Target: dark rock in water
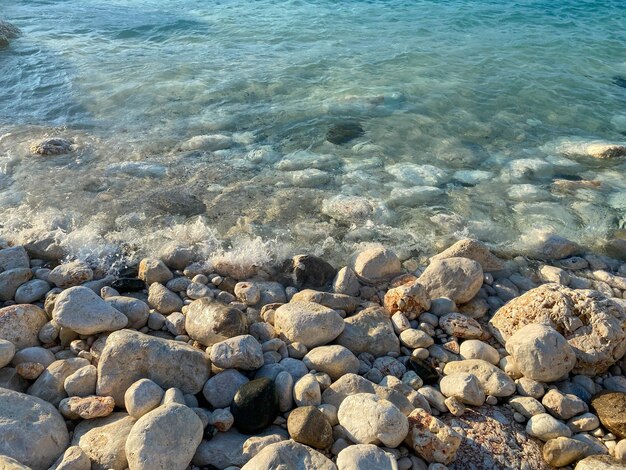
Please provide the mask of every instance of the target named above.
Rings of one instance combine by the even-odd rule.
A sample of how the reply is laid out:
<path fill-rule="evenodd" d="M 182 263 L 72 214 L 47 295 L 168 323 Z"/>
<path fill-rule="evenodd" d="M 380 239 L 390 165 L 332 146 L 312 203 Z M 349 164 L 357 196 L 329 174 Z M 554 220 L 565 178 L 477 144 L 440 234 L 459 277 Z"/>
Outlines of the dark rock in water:
<path fill-rule="evenodd" d="M 289 260 L 284 263 L 284 272 L 290 275 L 291 279 L 295 285 L 299 288 L 303 287 L 320 288 L 327 286 L 334 277 L 336 273 L 336 269 L 331 265 L 322 259 L 311 255 L 298 255 Z"/>
<path fill-rule="evenodd" d="M 118 274 L 119 278 L 137 278 L 138 276 L 138 266 L 136 265 L 134 266 L 127 266 L 119 269 Z"/>
<path fill-rule="evenodd" d="M 255 434 L 270 426 L 279 414 L 278 396 L 274 382 L 267 378 L 259 378 L 242 385 L 237 391 L 231 405 L 231 411 L 234 418 L 234 424 L 241 433 L 248 434 Z"/>
<path fill-rule="evenodd" d="M 429 364 L 425 361 L 416 357 L 411 357 L 407 365 L 423 380 L 424 384 L 430 385 L 438 383 L 440 377 L 436 369 Z"/>
<path fill-rule="evenodd" d="M 555 180 L 580 181 L 583 181 L 583 178 L 581 176 L 577 175 L 559 174 L 555 174 L 552 179 Z"/>
<path fill-rule="evenodd" d="M 576 383 L 567 381 L 555 384 L 562 393 L 574 395 L 576 396 L 588 404 L 592 398 L 592 394 L 586 389 L 582 386 Z"/>
<path fill-rule="evenodd" d="M 30 149 L 32 153 L 45 156 L 66 154 L 72 151 L 72 142 L 66 139 L 62 138 L 51 138 L 42 141 L 31 146 Z"/>
<path fill-rule="evenodd" d="M 626 88 L 626 77 L 620 76 L 616 76 L 614 77 L 613 78 L 613 84 L 623 88 Z"/>
<path fill-rule="evenodd" d="M 147 202 L 155 209 L 168 215 L 183 215 L 189 217 L 205 213 L 206 209 L 206 205 L 194 195 L 183 190 L 162 190 L 154 193 L 149 196 Z"/>
<path fill-rule="evenodd" d="M 626 438 L 626 394 L 619 392 L 605 392 L 597 393 L 591 400 L 591 406 L 597 416 L 604 427 L 610 432 L 616 435 L 620 439 Z"/>
<path fill-rule="evenodd" d="M 121 293 L 128 292 L 135 292 L 140 291 L 146 288 L 145 282 L 140 279 L 134 278 L 121 278 L 114 281 L 111 285 L 111 287 Z"/>
<path fill-rule="evenodd" d="M 10 39 L 14 39 L 21 34 L 21 30 L 10 23 L 6 22 L 7 21 L 0 20 L 0 47 L 8 46 Z"/>
<path fill-rule="evenodd" d="M 336 124 L 330 128 L 326 135 L 326 140 L 336 145 L 340 145 L 348 142 L 356 138 L 363 136 L 366 133 L 358 122 L 343 122 L 345 123 Z"/>

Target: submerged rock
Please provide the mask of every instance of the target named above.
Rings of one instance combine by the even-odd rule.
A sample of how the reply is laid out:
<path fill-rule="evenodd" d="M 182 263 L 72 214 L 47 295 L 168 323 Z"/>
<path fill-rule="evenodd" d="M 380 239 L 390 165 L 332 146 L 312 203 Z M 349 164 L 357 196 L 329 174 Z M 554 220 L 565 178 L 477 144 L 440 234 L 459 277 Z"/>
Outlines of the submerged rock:
<path fill-rule="evenodd" d="M 326 140 L 336 145 L 341 145 L 364 135 L 365 131 L 359 123 L 355 121 L 349 121 L 333 125 L 328 131 L 326 135 Z"/>
<path fill-rule="evenodd" d="M 45 156 L 59 155 L 66 154 L 72 151 L 72 147 L 73 143 L 69 140 L 62 138 L 56 137 L 58 138 L 50 138 L 34 144 L 30 146 L 30 151 L 35 154 Z"/>

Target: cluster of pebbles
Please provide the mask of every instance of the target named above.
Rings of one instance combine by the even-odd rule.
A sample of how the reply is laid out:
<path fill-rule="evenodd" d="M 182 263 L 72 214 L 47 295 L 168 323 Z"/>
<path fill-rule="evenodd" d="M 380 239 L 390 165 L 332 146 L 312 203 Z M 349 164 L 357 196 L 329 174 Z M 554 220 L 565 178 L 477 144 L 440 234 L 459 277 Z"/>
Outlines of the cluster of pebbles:
<path fill-rule="evenodd" d="M 172 246 L 158 258 L 147 258 L 113 276 L 77 260 L 65 262 L 35 258 L 33 246 L 0 246 L 0 452 L 1 469 L 169 469 L 325 469 L 354 470 L 537 469 L 564 468 L 580 470 L 626 469 L 626 299 L 626 263 L 599 255 L 571 256 L 545 262 L 520 257 L 504 261 L 475 239 L 460 240 L 422 266 L 414 259 L 402 262 L 392 251 L 377 246 L 358 253 L 339 271 L 320 258 L 303 254 L 272 268 L 241 266 L 222 260 L 212 263 L 195 260 L 192 250 Z M 550 251 L 564 255 L 567 250 L 554 237 Z"/>

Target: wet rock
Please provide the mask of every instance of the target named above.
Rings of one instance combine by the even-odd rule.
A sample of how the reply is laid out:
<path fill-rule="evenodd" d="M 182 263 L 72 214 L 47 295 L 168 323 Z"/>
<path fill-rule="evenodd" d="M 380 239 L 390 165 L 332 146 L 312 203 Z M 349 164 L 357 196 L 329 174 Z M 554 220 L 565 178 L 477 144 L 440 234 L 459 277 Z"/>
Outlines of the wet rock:
<path fill-rule="evenodd" d="M 27 268 L 17 268 L 9 270 L 0 273 L 0 300 L 2 301 L 13 300 L 18 288 L 31 279 L 32 275 L 32 271 Z"/>
<path fill-rule="evenodd" d="M 65 263 L 54 268 L 48 275 L 48 281 L 54 284 L 58 287 L 65 289 L 71 287 L 80 285 L 93 279 L 93 272 L 89 266 L 85 263 L 77 260 L 70 263 Z"/>
<path fill-rule="evenodd" d="M 506 341 L 506 349 L 513 357 L 520 371 L 524 376 L 540 382 L 552 382 L 567 376 L 574 366 L 576 361 L 576 357 L 573 349 L 564 337 L 557 331 L 550 326 L 537 324 L 529 324 L 518 330 Z"/>
<path fill-rule="evenodd" d="M 91 335 L 103 332 L 123 329 L 128 324 L 128 318 L 103 300 L 90 289 L 80 286 L 76 286 L 65 290 L 59 294 L 56 300 L 52 316 L 57 324 L 83 335 Z"/>
<path fill-rule="evenodd" d="M 248 434 L 253 434 L 263 430 L 271 424 L 279 413 L 279 408 L 278 397 L 274 382 L 266 378 L 260 378 L 247 383 L 241 386 L 236 393 L 231 406 L 231 411 L 235 421 L 235 425 L 240 432 Z"/>
<path fill-rule="evenodd" d="M 187 308 L 185 324 L 185 330 L 190 337 L 204 345 L 209 346 L 232 337 L 247 334 L 247 322 L 244 314 L 240 310 L 225 305 L 207 298 L 201 298 L 191 303 Z"/>
<path fill-rule="evenodd" d="M 355 121 L 348 121 L 336 124 L 331 127 L 326 134 L 326 140 L 336 145 L 341 145 L 349 142 L 364 135 L 365 132 L 359 123 Z"/>
<path fill-rule="evenodd" d="M 240 470 L 253 470 L 283 468 L 293 470 L 337 470 L 335 464 L 320 453 L 304 445 L 291 441 L 285 441 L 272 444 L 264 448 L 246 464 Z"/>
<path fill-rule="evenodd" d="M 62 400 L 59 405 L 59 410 L 67 419 L 90 419 L 106 417 L 112 413 L 115 405 L 114 400 L 110 397 L 88 396 L 90 397 L 71 397 Z"/>
<path fill-rule="evenodd" d="M 380 247 L 374 247 L 359 253 L 352 259 L 350 267 L 360 279 L 367 283 L 371 283 L 375 284 L 391 278 L 401 273 L 402 269 L 401 262 L 393 251 Z"/>
<path fill-rule="evenodd" d="M 309 302 L 293 302 L 279 307 L 275 312 L 274 326 L 277 332 L 292 342 L 299 342 L 310 348 L 323 345 L 337 338 L 344 329 L 344 320 L 337 312 L 321 305 Z"/>
<path fill-rule="evenodd" d="M 405 441 L 409 448 L 429 462 L 437 462 L 445 464 L 451 463 L 455 458 L 457 450 L 461 442 L 461 436 L 455 431 L 443 422 L 422 409 L 415 409 L 408 417 L 409 429 Z"/>
<path fill-rule="evenodd" d="M 161 284 L 156 282 L 151 284 L 149 289 L 148 304 L 157 311 L 165 315 L 181 310 L 183 306 L 183 301 L 177 294 L 171 291 Z"/>
<path fill-rule="evenodd" d="M 17 392 L 0 388 L 0 450 L 0 454 L 13 458 L 34 469 L 48 469 L 68 445 L 69 437 L 63 418 L 52 405 L 40 399 Z"/>
<path fill-rule="evenodd" d="M 16 246 L 14 247 L 5 248 L 0 250 L 0 272 L 20 268 L 30 268 L 29 256 L 23 246 Z"/>
<path fill-rule="evenodd" d="M 79 446 L 91 461 L 91 470 L 125 470 L 128 466 L 125 449 L 126 440 L 136 420 L 125 413 L 117 412 L 103 418 L 83 421 L 76 426 L 72 440 L 72 446 Z"/>
<path fill-rule="evenodd" d="M 30 150 L 33 154 L 47 156 L 60 155 L 70 153 L 73 149 L 73 143 L 67 139 L 59 137 L 55 137 L 53 138 L 49 138 L 37 143 L 31 145 Z"/>
<path fill-rule="evenodd" d="M 179 189 L 159 190 L 147 195 L 144 200 L 147 205 L 154 211 L 167 215 L 180 215 L 188 217 L 204 214 L 206 211 L 206 206 L 200 199 L 190 192 Z"/>
<path fill-rule="evenodd" d="M 186 406 L 177 404 L 166 404 L 155 409 L 142 416 L 133 426 L 126 442 L 125 447 L 129 468 L 133 470 L 174 469 L 185 469 L 191 461 L 202 439 L 203 433 L 203 427 L 202 422 L 195 412 Z"/>
<path fill-rule="evenodd" d="M 137 292 L 142 290 L 146 288 L 146 284 L 143 280 L 136 278 L 119 278 L 112 283 L 111 287 L 121 293 L 130 292 Z"/>
<path fill-rule="evenodd" d="M 240 335 L 214 344 L 210 351 L 210 358 L 213 364 L 218 367 L 224 369 L 254 370 L 260 368 L 264 363 L 263 353 L 261 345 L 255 338 L 250 335 Z"/>
<path fill-rule="evenodd" d="M 290 274 L 295 285 L 299 288 L 305 287 L 316 288 L 321 288 L 327 286 L 336 274 L 336 269 L 322 259 L 311 255 L 299 255 L 286 262 L 284 268 L 286 273 Z"/>
<path fill-rule="evenodd" d="M 333 442 L 333 436 L 332 427 L 322 412 L 313 406 L 305 406 L 293 410 L 289 415 L 287 422 L 287 427 L 291 438 L 295 441 L 318 449 L 322 449 L 330 447 Z"/>
<path fill-rule="evenodd" d="M 409 424 L 405 415 L 392 403 L 375 395 L 367 393 L 359 393 L 345 397 L 338 409 L 338 416 L 339 422 L 345 429 L 350 440 L 358 444 L 382 444 L 389 447 L 396 447 L 401 444 L 407 435 L 409 428 Z"/>
<path fill-rule="evenodd" d="M 515 384 L 512 379 L 496 366 L 485 361 L 474 359 L 457 361 L 446 364 L 444 371 L 444 375 L 450 375 L 461 372 L 468 373 L 475 375 L 483 387 L 485 394 L 497 397 L 504 397 L 512 395 L 516 389 Z"/>
<path fill-rule="evenodd" d="M 555 284 L 547 284 L 536 288 L 513 300 L 497 311 L 490 321 L 492 332 L 503 345 L 517 331 L 526 325 L 540 323 L 548 324 L 565 337 L 575 352 L 576 362 L 572 372 L 576 374 L 596 375 L 604 372 L 619 358 L 623 356 L 626 349 L 626 314 L 621 306 L 596 291 L 577 291 Z"/>
<path fill-rule="evenodd" d="M 621 439 L 626 438 L 626 394 L 619 392 L 601 392 L 592 398 L 591 402 L 591 406 L 605 428 L 610 432 L 614 434 Z"/>
<path fill-rule="evenodd" d="M 35 396 L 51 403 L 56 406 L 67 396 L 64 386 L 65 379 L 80 369 L 89 365 L 89 361 L 81 358 L 68 358 L 70 359 L 58 360 L 49 365 L 28 390 L 29 394 Z"/>
<path fill-rule="evenodd" d="M 241 386 L 249 382 L 247 378 L 239 372 L 233 369 L 229 369 L 219 373 L 209 379 L 203 387 L 203 395 L 214 408 L 225 408 L 230 406 L 237 391 Z"/>
<path fill-rule="evenodd" d="M 462 416 L 456 417 L 449 414 L 444 415 L 440 418 L 461 436 L 461 441 L 456 453 L 456 460 L 448 465 L 449 470 L 507 470 L 511 469 L 530 470 L 549 470 L 550 466 L 543 461 L 541 450 L 541 443 L 535 439 L 528 437 L 523 427 L 514 420 L 512 411 L 505 408 L 485 405 L 476 410 L 468 408 Z"/>
<path fill-rule="evenodd" d="M 505 268 L 504 262 L 490 252 L 488 248 L 480 241 L 472 239 L 464 239 L 457 242 L 439 254 L 431 258 L 431 261 L 456 257 L 468 258 L 480 263 L 483 271 L 488 272 L 498 271 Z"/>
<path fill-rule="evenodd" d="M 194 248 L 180 246 L 173 244 L 167 246 L 161 253 L 160 258 L 165 264 L 167 266 L 173 269 L 182 271 L 196 259 L 196 254 Z M 162 283 L 162 281 L 157 281 Z"/>
<path fill-rule="evenodd" d="M 364 310 L 343 320 L 344 328 L 340 335 L 336 339 L 336 343 L 347 348 L 355 354 L 359 354 L 365 352 L 372 354 L 376 357 L 385 355 L 389 352 L 399 352 L 400 345 L 388 315 L 381 308 L 373 307 Z"/>
<path fill-rule="evenodd" d="M 428 266 L 422 275 L 418 278 L 419 283 L 423 285 L 429 294 L 431 298 L 445 297 L 451 299 L 458 305 L 469 301 L 477 294 L 483 282 L 483 271 L 481 266 L 478 262 L 465 258 L 446 258 L 448 259 L 435 260 Z"/>
<path fill-rule="evenodd" d="M 199 393 L 209 376 L 210 370 L 209 360 L 202 351 L 180 342 L 163 339 L 128 330 L 120 330 L 109 335 L 98 364 L 98 373 L 97 394 L 101 396 L 113 396 L 117 406 L 123 406 L 125 392 L 133 383 L 142 378 L 148 378 L 165 389 L 176 387 L 189 394 Z"/>

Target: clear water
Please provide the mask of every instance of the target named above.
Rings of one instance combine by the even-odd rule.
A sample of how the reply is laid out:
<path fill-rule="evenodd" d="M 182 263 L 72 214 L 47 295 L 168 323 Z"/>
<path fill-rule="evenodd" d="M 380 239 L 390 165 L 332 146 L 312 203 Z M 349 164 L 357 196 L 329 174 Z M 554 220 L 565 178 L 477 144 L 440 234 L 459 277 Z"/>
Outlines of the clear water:
<path fill-rule="evenodd" d="M 472 235 L 502 248 L 521 246 L 543 231 L 555 232 L 587 245 L 598 246 L 621 230 L 626 210 L 625 163 L 563 153 L 563 143 L 600 140 L 619 144 L 626 140 L 626 89 L 617 77 L 626 77 L 626 6 L 622 0 L 587 1 L 575 0 L 327 1 L 89 0 L 0 0 L 0 16 L 20 27 L 25 34 L 0 52 L 0 222 L 3 235 L 14 237 L 32 230 L 54 230 L 74 255 L 107 256 L 123 243 L 127 251 L 156 249 L 173 239 L 202 245 L 204 251 L 234 250 L 237 256 L 264 259 L 305 249 L 335 259 L 366 243 L 380 242 L 396 248 L 404 257 L 432 251 L 455 236 Z M 64 136 L 75 141 L 76 151 L 66 156 L 32 156 L 28 145 L 47 136 Z M 326 132 L 335 124 L 358 121 L 365 134 L 343 145 L 326 142 Z M 206 136 L 221 135 L 222 150 L 214 150 Z"/>

